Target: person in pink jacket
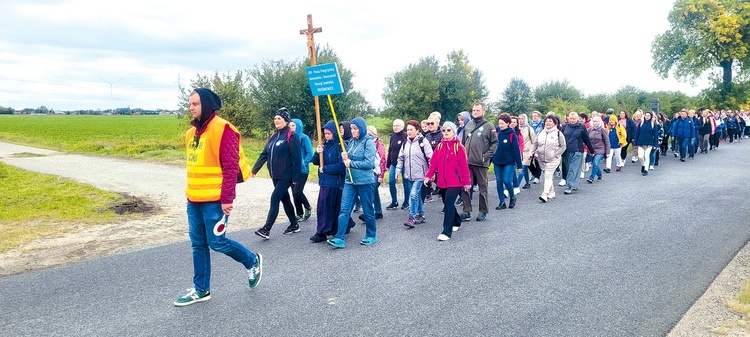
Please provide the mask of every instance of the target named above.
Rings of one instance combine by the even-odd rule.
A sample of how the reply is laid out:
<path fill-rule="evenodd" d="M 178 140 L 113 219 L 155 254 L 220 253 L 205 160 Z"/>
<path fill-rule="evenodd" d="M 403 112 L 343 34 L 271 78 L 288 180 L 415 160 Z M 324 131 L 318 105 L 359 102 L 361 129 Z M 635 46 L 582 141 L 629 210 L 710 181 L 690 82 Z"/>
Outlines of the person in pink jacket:
<path fill-rule="evenodd" d="M 435 181 L 439 189 L 439 193 L 444 203 L 444 208 L 443 231 L 438 237 L 438 241 L 445 241 L 450 239 L 453 231 L 457 231 L 461 223 L 461 218 L 456 209 L 455 202 L 460 194 L 462 189 L 468 192 L 471 187 L 471 181 L 467 158 L 466 150 L 456 135 L 457 131 L 457 126 L 453 123 L 448 121 L 444 123 L 441 129 L 443 138 L 440 143 L 436 147 L 430 161 L 428 169 L 424 179 L 424 184 L 428 185 L 431 181 Z"/>

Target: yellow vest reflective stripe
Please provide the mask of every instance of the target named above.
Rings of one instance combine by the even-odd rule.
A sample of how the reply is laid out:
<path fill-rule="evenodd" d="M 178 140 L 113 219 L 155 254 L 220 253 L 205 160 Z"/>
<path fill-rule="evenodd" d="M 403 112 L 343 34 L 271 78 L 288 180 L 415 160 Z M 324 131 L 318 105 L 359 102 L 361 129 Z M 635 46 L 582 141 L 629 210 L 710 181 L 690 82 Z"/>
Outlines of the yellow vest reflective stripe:
<path fill-rule="evenodd" d="M 240 134 L 236 127 L 218 116 L 214 116 L 199 139 L 198 144 L 194 143 L 195 127 L 190 128 L 185 136 L 187 179 L 186 197 L 193 202 L 208 202 L 220 200 L 223 178 L 219 155 L 222 136 L 227 124 L 232 130 Z M 251 169 L 240 144 L 239 153 L 239 167 L 241 172 L 238 182 L 246 181 L 251 173 Z"/>

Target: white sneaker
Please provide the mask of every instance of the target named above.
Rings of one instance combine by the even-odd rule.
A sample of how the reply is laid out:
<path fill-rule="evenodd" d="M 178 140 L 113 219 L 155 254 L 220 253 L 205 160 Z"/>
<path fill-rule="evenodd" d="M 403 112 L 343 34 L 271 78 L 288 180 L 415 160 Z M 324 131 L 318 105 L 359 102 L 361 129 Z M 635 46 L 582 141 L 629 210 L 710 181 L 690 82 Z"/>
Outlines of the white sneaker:
<path fill-rule="evenodd" d="M 566 186 L 566 182 L 563 178 L 558 184 L 558 186 Z"/>
<path fill-rule="evenodd" d="M 504 188 L 503 192 L 506 198 L 509 198 L 509 192 L 505 189 Z"/>
<path fill-rule="evenodd" d="M 458 231 L 460 227 L 456 226 L 453 226 L 452 229 L 453 233 L 454 232 Z"/>
<path fill-rule="evenodd" d="M 539 179 L 538 178 L 534 178 L 532 181 L 533 184 L 537 184 L 539 183 Z"/>
<path fill-rule="evenodd" d="M 514 194 L 517 195 L 521 193 L 521 189 L 517 187 L 515 188 L 514 189 Z"/>
<path fill-rule="evenodd" d="M 652 164 L 649 168 L 649 170 L 654 170 L 654 166 Z"/>
<path fill-rule="evenodd" d="M 638 160 L 638 158 L 634 156 L 635 157 L 632 157 L 631 161 L 632 163 L 636 163 Z"/>
<path fill-rule="evenodd" d="M 583 172 L 580 173 L 580 178 L 583 179 L 585 178 L 585 173 Z"/>
<path fill-rule="evenodd" d="M 441 241 L 445 241 L 450 240 L 450 237 L 446 236 L 448 235 L 441 234 L 438 236 L 438 240 Z"/>

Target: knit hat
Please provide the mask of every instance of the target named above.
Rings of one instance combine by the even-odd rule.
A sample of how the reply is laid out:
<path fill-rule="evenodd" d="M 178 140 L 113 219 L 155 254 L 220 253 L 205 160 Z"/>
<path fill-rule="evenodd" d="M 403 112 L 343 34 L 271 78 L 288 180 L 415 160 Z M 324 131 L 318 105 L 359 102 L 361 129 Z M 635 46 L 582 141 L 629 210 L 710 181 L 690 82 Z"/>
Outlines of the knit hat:
<path fill-rule="evenodd" d="M 281 107 L 283 108 L 278 109 L 276 113 L 276 115 L 281 116 L 284 120 L 286 123 L 290 122 L 291 118 L 291 117 L 286 107 Z"/>
<path fill-rule="evenodd" d="M 442 127 L 445 128 L 447 127 L 448 128 L 452 129 L 454 136 L 457 132 L 457 127 L 453 122 L 447 121 L 445 122 L 444 122 Z"/>

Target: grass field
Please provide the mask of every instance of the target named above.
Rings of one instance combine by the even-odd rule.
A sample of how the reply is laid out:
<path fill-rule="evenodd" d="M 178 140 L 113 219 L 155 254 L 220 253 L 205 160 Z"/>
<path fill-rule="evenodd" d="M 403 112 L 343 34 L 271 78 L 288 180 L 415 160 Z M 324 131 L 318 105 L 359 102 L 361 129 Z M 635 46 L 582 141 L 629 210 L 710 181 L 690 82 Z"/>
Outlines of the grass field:
<path fill-rule="evenodd" d="M 127 198 L 116 193 L 99 190 L 89 185 L 77 183 L 71 180 L 49 175 L 27 172 L 0 162 L 0 210 L 0 253 L 15 248 L 36 238 L 57 235 L 85 226 L 126 219 L 129 216 L 118 216 L 111 208 Z"/>

